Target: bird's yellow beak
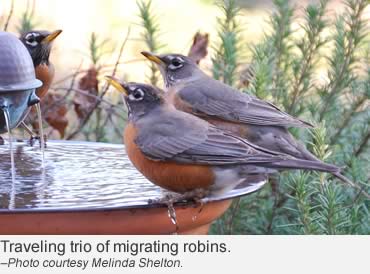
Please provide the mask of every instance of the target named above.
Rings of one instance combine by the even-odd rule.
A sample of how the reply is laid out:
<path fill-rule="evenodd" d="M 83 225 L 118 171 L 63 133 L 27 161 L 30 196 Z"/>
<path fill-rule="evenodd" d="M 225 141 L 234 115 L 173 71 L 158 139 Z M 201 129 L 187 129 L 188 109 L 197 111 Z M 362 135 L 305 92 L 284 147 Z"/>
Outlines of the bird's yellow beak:
<path fill-rule="evenodd" d="M 62 33 L 62 30 L 57 30 L 53 32 L 47 36 L 42 40 L 42 43 L 49 43 L 51 42 L 56 38 Z"/>
<path fill-rule="evenodd" d="M 107 82 L 120 92 L 124 94 L 126 96 L 128 96 L 128 92 L 124 87 L 120 81 L 116 78 L 112 76 L 106 76 L 104 77 Z"/>
<path fill-rule="evenodd" d="M 140 53 L 147 58 L 149 60 L 159 65 L 165 64 L 164 63 L 159 56 L 156 55 L 149 52 L 143 51 Z"/>

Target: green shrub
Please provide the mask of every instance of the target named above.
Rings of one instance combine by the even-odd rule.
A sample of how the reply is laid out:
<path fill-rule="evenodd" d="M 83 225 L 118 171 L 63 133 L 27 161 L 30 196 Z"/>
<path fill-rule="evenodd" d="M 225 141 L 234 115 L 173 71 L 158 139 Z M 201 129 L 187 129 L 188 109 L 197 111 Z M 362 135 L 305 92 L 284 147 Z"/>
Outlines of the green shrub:
<path fill-rule="evenodd" d="M 272 33 L 265 36 L 262 42 L 253 46 L 250 69 L 253 74 L 252 80 L 245 92 L 253 94 L 261 98 L 271 100 L 285 111 L 313 122 L 317 128 L 311 131 L 292 129 L 292 133 L 303 141 L 315 155 L 321 159 L 344 167 L 345 175 L 353 180 L 358 187 L 354 188 L 346 185 L 326 174 L 300 171 L 281 174 L 279 180 L 271 178 L 271 183 L 258 192 L 235 201 L 227 213 L 212 226 L 212 233 L 229 234 L 370 234 L 369 195 L 369 138 L 370 122 L 369 95 L 370 75 L 369 42 L 366 43 L 366 25 L 362 17 L 367 1 L 363 0 L 356 1 L 346 0 L 346 10 L 335 18 L 334 29 L 330 28 L 330 23 L 326 11 L 327 1 L 322 0 L 319 5 L 314 4 L 306 6 L 304 22 L 301 26 L 304 36 L 297 37 L 292 30 L 293 16 L 295 11 L 286 0 L 275 0 L 276 11 L 271 16 Z M 327 79 L 319 82 L 318 61 L 326 60 Z M 333 33 L 329 37 L 325 37 L 323 32 L 329 28 Z M 237 22 L 238 13 L 234 12 L 232 19 Z M 225 11 L 224 20 L 231 16 Z M 219 52 L 228 52 L 228 48 Z M 226 42 L 221 46 L 228 47 Z M 229 0 L 225 6 L 230 6 Z M 232 53 L 237 56 L 241 53 Z"/>

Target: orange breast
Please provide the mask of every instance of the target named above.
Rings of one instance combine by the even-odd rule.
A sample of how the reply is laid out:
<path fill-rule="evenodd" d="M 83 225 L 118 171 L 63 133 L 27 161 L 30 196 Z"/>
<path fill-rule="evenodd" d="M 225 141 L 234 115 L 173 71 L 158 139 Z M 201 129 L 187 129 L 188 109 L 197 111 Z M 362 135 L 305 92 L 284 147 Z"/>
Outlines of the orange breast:
<path fill-rule="evenodd" d="M 43 82 L 42 86 L 36 90 L 36 93 L 39 98 L 43 98 L 49 89 L 51 85 L 52 81 L 54 77 L 54 68 L 52 64 L 47 65 L 45 64 L 40 64 L 35 68 L 36 78 Z"/>
<path fill-rule="evenodd" d="M 184 165 L 171 162 L 154 161 L 147 158 L 140 150 L 134 141 L 137 135 L 136 128 L 130 123 L 125 127 L 124 139 L 126 150 L 129 158 L 135 167 L 150 181 L 159 186 L 175 192 L 182 193 L 198 188 L 207 188 L 213 184 L 215 178 L 211 168 L 207 166 L 195 165 Z"/>

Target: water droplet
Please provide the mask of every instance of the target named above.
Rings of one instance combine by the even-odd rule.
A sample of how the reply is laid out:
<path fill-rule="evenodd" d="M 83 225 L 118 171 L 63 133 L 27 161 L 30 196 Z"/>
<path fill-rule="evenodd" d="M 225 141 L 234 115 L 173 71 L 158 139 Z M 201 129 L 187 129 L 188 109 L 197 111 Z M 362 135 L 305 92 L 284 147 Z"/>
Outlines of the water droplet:
<path fill-rule="evenodd" d="M 178 224 L 177 219 L 175 208 L 174 209 L 173 203 L 169 203 L 168 206 L 168 216 L 173 224 L 176 226 L 176 232 L 177 232 L 179 228 Z"/>

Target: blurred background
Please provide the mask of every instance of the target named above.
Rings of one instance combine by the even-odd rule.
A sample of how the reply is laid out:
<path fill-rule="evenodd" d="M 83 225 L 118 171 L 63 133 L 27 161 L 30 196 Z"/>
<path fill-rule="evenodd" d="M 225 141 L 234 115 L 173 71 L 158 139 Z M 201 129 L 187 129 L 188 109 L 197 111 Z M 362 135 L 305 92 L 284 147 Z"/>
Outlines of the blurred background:
<path fill-rule="evenodd" d="M 177 1 L 165 0 L 144 1 L 126 0 L 81 0 L 70 2 L 54 0 L 2 0 L 0 7 L 0 23 L 7 24 L 7 30 L 16 34 L 31 30 L 49 30 L 62 29 L 63 33 L 55 40 L 50 58 L 56 69 L 52 90 L 62 97 L 56 96 L 44 100 L 43 108 L 46 131 L 49 138 L 61 138 L 97 141 L 121 142 L 120 133 L 124 125 L 123 119 L 125 115 L 120 108 L 113 108 L 108 104 L 99 104 L 96 108 L 115 112 L 109 119 L 114 122 L 105 121 L 102 113 L 98 112 L 90 115 L 91 110 L 95 104 L 92 96 L 102 96 L 112 104 L 120 104 L 120 98 L 115 92 L 102 90 L 104 83 L 103 76 L 115 70 L 116 75 L 126 80 L 141 82 L 151 80 L 152 68 L 139 52 L 143 50 L 155 50 L 162 53 L 167 52 L 188 53 L 193 42 L 194 35 L 198 32 L 208 34 L 207 45 L 208 54 L 202 57 L 201 65 L 205 70 L 212 71 L 212 59 L 219 41 L 219 24 L 224 11 L 219 7 L 220 1 L 202 0 L 181 0 Z M 238 19 L 238 31 L 243 38 L 238 61 L 240 65 L 247 63 L 251 55 L 250 47 L 263 39 L 264 35 L 272 32 L 269 17 L 275 10 L 273 2 L 267 0 L 261 1 L 239 0 L 235 2 L 240 9 Z M 293 35 L 298 36 L 302 33 L 300 26 L 305 7 L 309 4 L 318 5 L 319 1 L 296 1 L 289 2 L 295 9 L 296 20 L 292 20 Z M 335 17 L 346 6 L 340 1 L 334 0 L 328 2 L 326 16 Z M 48 104 L 53 106 L 53 111 L 59 113 L 57 117 L 47 117 Z M 148 33 L 145 24 L 154 26 L 154 33 Z M 87 97 L 76 89 L 87 91 L 91 96 Z M 323 31 L 323 35 L 330 35 L 330 29 Z M 61 114 L 66 117 L 65 121 L 55 121 L 61 118 Z M 64 107 L 58 110 L 55 101 L 61 106 L 66 103 Z M 31 124 L 35 117 L 31 116 L 27 122 Z M 318 79 L 325 79 L 325 71 Z M 124 48 L 120 55 L 120 48 L 124 43 Z M 86 72 L 93 67 L 95 71 Z M 108 126 L 107 124 L 113 125 L 115 130 Z M 369 16 L 369 12 L 365 11 L 365 16 Z M 78 81 L 83 81 L 82 88 Z M 95 129 L 95 136 L 90 132 Z M 150 44 L 152 37 L 156 40 Z M 156 82 L 162 80 L 157 76 Z M 46 122 L 54 119 L 54 123 Z M 144 18 L 147 11 L 148 18 Z M 318 73 L 321 73 L 318 65 Z"/>
<path fill-rule="evenodd" d="M 52 60 L 57 68 L 56 80 L 60 80 L 83 62 L 83 67 L 89 67 L 89 38 L 93 32 L 102 40 L 108 40 L 103 51 L 106 53 L 101 60 L 102 63 L 114 63 L 119 46 L 125 38 L 127 30 L 131 29 L 130 36 L 121 59 L 121 63 L 130 62 L 129 66 L 120 68 L 131 80 L 144 81 L 147 67 L 139 52 L 147 47 L 140 36 L 143 31 L 139 9 L 136 0 L 81 0 L 69 2 L 54 0 L 14 0 L 14 15 L 10 23 L 8 30 L 17 34 L 22 26 L 22 18 L 27 11 L 33 13 L 32 22 L 32 28 L 49 30 L 62 29 L 64 33 L 56 40 L 52 54 Z M 222 12 L 216 5 L 217 1 L 207 0 L 154 0 L 152 4 L 152 9 L 155 13 L 156 21 L 160 27 L 159 38 L 163 45 L 160 51 L 187 53 L 191 45 L 194 34 L 198 31 L 210 34 L 211 44 L 215 44 L 217 40 L 217 18 L 221 16 Z M 274 9 L 272 1 L 238 0 L 238 4 L 242 9 L 242 15 L 239 19 L 243 34 L 245 33 L 243 41 L 247 44 L 261 40 L 263 33 L 269 31 L 268 17 Z M 333 16 L 344 7 L 342 1 L 334 0 L 329 3 L 328 15 Z M 0 17 L 4 19 L 7 15 L 11 7 L 11 0 L 2 0 L 0 8 Z M 297 7 L 298 12 L 302 12 L 304 7 L 309 3 L 316 3 L 320 1 L 296 1 L 290 2 Z M 212 55 L 212 47 L 210 47 L 210 53 L 207 57 L 206 64 L 210 65 L 210 59 Z"/>

